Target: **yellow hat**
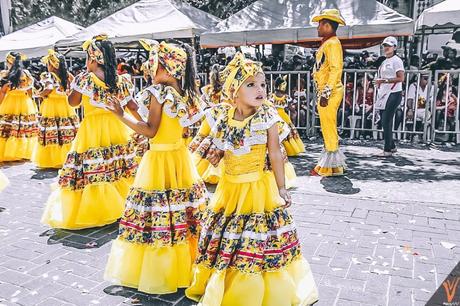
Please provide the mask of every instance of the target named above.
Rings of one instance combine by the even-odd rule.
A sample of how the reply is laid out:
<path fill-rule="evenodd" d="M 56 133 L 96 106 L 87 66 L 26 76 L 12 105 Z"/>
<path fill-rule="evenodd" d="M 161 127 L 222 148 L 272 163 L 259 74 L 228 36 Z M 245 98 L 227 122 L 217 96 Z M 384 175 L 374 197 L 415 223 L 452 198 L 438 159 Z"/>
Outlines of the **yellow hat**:
<path fill-rule="evenodd" d="M 337 23 L 342 25 L 346 25 L 344 18 L 341 15 L 339 10 L 337 9 L 325 9 L 320 12 L 320 15 L 313 17 L 312 22 L 319 22 L 324 19 L 326 19 L 337 22 Z"/>

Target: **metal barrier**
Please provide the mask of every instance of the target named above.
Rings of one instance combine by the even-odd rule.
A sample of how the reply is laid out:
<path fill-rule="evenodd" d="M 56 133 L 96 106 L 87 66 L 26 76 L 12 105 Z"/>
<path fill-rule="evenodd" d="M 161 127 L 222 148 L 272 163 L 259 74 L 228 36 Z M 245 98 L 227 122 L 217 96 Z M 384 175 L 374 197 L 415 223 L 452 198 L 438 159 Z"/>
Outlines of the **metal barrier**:
<path fill-rule="evenodd" d="M 460 143 L 460 123 L 459 96 L 458 91 L 460 87 L 460 70 L 440 70 L 435 71 L 434 82 L 433 100 L 432 107 L 433 112 L 431 121 L 432 131 L 431 137 L 433 141 L 454 142 Z"/>
<path fill-rule="evenodd" d="M 405 72 L 405 81 L 403 85 L 403 99 L 395 114 L 393 131 L 399 140 L 413 140 L 416 136 L 425 142 L 438 140 L 445 141 L 446 135 L 456 135 L 456 142 L 460 144 L 459 99 L 455 87 L 460 88 L 460 70 L 435 71 L 433 83 L 433 73 L 429 71 L 410 70 Z M 377 70 L 365 70 L 345 69 L 343 74 L 344 96 L 338 112 L 337 125 L 342 138 L 347 137 L 351 139 L 362 138 L 379 139 L 382 129 L 380 123 L 380 112 L 374 108 L 377 91 L 372 81 L 376 76 Z M 319 118 L 316 108 L 317 103 L 311 73 L 306 71 L 266 71 L 269 93 L 273 92 L 274 84 L 277 77 L 288 75 L 288 94 L 291 98 L 288 108 L 288 112 L 295 126 L 307 136 L 316 136 L 320 129 Z M 145 82 L 141 76 L 134 76 L 133 81 L 136 88 L 136 92 L 145 86 Z M 207 85 L 208 76 L 204 73 L 199 74 L 201 86 Z M 438 95 L 444 97 L 437 100 Z M 450 95 L 453 89 L 454 96 Z M 440 89 L 444 92 L 439 94 Z M 444 101 L 448 101 L 447 106 Z"/>

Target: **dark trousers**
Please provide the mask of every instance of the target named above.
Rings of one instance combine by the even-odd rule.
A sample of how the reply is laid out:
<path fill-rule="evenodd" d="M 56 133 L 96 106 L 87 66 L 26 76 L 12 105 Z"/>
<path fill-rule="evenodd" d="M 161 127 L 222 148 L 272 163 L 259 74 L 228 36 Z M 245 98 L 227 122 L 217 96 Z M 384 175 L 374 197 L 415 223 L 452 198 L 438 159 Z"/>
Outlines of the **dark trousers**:
<path fill-rule="evenodd" d="M 381 111 L 381 116 L 383 132 L 384 140 L 384 152 L 391 152 L 391 150 L 396 148 L 393 138 L 393 132 L 392 134 L 393 124 L 393 119 L 396 111 L 401 102 L 402 98 L 402 92 L 396 92 L 390 94 L 387 101 L 386 105 L 385 110 Z"/>

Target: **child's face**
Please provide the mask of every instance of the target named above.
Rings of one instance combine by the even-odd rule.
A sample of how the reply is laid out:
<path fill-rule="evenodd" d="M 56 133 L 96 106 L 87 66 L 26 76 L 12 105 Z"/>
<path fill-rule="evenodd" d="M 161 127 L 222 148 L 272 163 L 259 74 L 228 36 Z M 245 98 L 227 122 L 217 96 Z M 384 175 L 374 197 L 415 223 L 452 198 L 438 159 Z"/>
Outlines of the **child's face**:
<path fill-rule="evenodd" d="M 265 75 L 262 73 L 258 73 L 257 75 L 249 77 L 241 86 L 238 91 L 235 99 L 237 104 L 240 104 L 253 107 L 257 107 L 262 105 L 266 98 L 266 86 Z"/>

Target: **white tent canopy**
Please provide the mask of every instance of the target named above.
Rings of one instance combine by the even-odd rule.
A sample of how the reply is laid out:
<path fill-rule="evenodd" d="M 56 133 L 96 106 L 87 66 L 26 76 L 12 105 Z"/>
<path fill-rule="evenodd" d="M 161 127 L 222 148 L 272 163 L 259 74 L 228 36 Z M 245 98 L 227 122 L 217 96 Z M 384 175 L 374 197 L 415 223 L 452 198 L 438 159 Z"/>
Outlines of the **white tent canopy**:
<path fill-rule="evenodd" d="M 423 28 L 444 27 L 460 26 L 460 0 L 446 0 L 430 8 L 425 10 L 419 17 L 416 23 L 416 28 L 419 29 Z"/>
<path fill-rule="evenodd" d="M 260 0 L 222 21 L 211 31 L 203 33 L 201 37 L 201 44 L 205 47 L 214 47 L 275 43 L 293 43 L 313 41 L 317 40 L 316 23 L 311 22 L 312 18 L 326 8 L 339 8 L 348 25 L 339 29 L 338 34 L 341 38 L 353 40 L 362 39 L 363 40 L 391 35 L 400 36 L 408 36 L 413 34 L 413 20 L 401 14 L 374 0 L 330 0 L 326 1 L 306 0 Z"/>
<path fill-rule="evenodd" d="M 112 42 L 119 44 L 133 42 L 141 38 L 159 39 L 174 38 L 190 38 L 205 31 L 218 23 L 221 19 L 198 9 L 188 4 L 173 0 L 141 0 L 95 23 L 78 33 L 60 41 L 56 45 L 59 47 L 72 47 L 79 46 L 87 39 L 101 33 L 107 33 Z"/>
<path fill-rule="evenodd" d="M 4 59 L 8 51 L 15 51 L 20 52 L 26 55 L 30 58 L 39 57 L 46 55 L 48 49 L 52 48 L 57 41 L 65 37 L 73 34 L 81 30 L 82 27 L 55 16 L 53 16 L 44 20 L 4 36 L 0 38 L 0 62 Z"/>

